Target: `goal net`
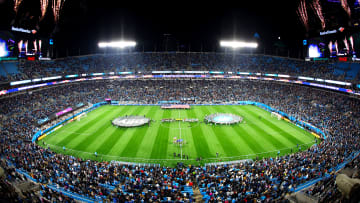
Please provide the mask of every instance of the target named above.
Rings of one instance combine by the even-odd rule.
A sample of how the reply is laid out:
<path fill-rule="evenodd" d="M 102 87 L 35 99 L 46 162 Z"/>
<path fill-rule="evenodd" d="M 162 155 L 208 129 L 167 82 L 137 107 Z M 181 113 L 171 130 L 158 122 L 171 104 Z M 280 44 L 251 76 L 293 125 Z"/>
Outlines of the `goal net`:
<path fill-rule="evenodd" d="M 81 121 L 81 118 L 87 117 L 87 112 L 86 114 L 85 112 L 81 114 L 76 117 L 77 122 L 78 121 Z"/>
<path fill-rule="evenodd" d="M 279 120 L 283 119 L 281 118 L 283 117 L 279 114 L 275 112 L 271 112 L 271 117 L 274 117 L 278 119 Z"/>

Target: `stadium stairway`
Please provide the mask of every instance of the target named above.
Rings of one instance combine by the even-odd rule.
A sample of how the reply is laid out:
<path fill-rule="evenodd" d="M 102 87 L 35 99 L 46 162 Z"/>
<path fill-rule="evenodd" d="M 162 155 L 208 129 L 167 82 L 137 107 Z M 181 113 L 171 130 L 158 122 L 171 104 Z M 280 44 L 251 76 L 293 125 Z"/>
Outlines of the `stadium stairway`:
<path fill-rule="evenodd" d="M 3 63 L 1 61 L 0 66 L 0 75 L 6 77 L 7 77 L 8 73 L 6 70 L 6 69 Z"/>
<path fill-rule="evenodd" d="M 210 196 L 206 194 L 206 188 L 199 188 L 199 190 L 202 196 L 202 200 L 206 202 L 208 202 L 210 200 Z"/>
<path fill-rule="evenodd" d="M 338 77 L 341 76 L 347 75 L 346 74 L 347 72 L 350 68 L 350 64 L 348 63 L 335 63 L 334 70 L 333 74 Z"/>
<path fill-rule="evenodd" d="M 3 66 L 7 74 L 14 75 L 18 74 L 19 73 L 20 73 L 18 69 L 17 64 L 13 62 L 5 62 L 7 63 L 3 63 Z"/>
<path fill-rule="evenodd" d="M 299 192 L 298 193 L 294 193 L 286 197 L 289 202 L 292 203 L 304 202 L 309 203 L 315 203 L 319 202 L 319 199 L 306 194 L 307 193 Z"/>
<path fill-rule="evenodd" d="M 185 185 L 180 188 L 184 188 L 183 189 L 181 192 L 181 193 L 186 194 L 190 197 L 194 195 L 194 192 L 192 186 L 187 186 Z"/>
<path fill-rule="evenodd" d="M 198 187 L 194 187 L 193 190 L 193 198 L 195 201 L 196 202 L 201 203 L 199 202 L 204 202 L 203 199 L 203 195 L 201 193 L 199 188 Z"/>
<path fill-rule="evenodd" d="M 82 202 L 90 203 L 95 202 L 95 199 L 94 199 L 84 196 L 65 190 L 64 188 L 58 187 L 56 185 L 52 185 L 48 184 L 49 185 L 45 186 L 57 192 L 61 193 L 66 196 L 73 198 L 75 200 Z M 99 199 L 98 201 L 100 201 Z"/>
<path fill-rule="evenodd" d="M 357 76 L 360 71 L 360 64 L 358 63 L 336 63 L 335 66 L 334 73 L 332 73 L 336 76 L 345 76 L 345 79 L 350 80 L 354 80 L 356 76 Z"/>
<path fill-rule="evenodd" d="M 194 193 L 193 190 L 191 186 L 183 186 L 184 188 L 184 190 L 180 191 L 183 193 L 187 193 L 191 195 L 195 194 Z"/>
<path fill-rule="evenodd" d="M 347 74 L 347 78 L 345 78 L 351 80 L 355 79 L 355 77 L 359 74 L 360 70 L 360 64 L 358 63 L 351 63 L 350 68 L 350 69 Z"/>

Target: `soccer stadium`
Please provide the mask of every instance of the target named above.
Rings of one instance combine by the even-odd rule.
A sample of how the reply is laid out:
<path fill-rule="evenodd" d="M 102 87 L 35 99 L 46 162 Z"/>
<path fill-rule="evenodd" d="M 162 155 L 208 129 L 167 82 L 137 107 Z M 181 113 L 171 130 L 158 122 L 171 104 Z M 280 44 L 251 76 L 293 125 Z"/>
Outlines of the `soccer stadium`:
<path fill-rule="evenodd" d="M 201 11 L 191 8 L 179 16 L 172 9 L 148 8 L 143 10 L 120 7 L 114 3 L 62 0 L 2 0 L 0 6 L 0 69 L 0 202 L 245 202 L 360 202 L 360 57 L 360 0 L 304 0 L 269 2 L 260 5 L 255 2 L 245 3 L 237 8 L 227 9 L 220 8 Z"/>

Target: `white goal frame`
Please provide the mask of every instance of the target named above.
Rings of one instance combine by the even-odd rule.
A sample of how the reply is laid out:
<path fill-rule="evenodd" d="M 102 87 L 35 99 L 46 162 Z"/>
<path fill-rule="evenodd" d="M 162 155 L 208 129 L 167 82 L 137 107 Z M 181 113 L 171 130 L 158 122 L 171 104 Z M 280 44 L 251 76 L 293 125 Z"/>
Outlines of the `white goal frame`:
<path fill-rule="evenodd" d="M 87 113 L 83 112 L 85 113 L 81 113 L 83 114 L 78 115 L 76 120 L 79 121 L 81 121 L 81 118 L 87 117 Z"/>
<path fill-rule="evenodd" d="M 283 117 L 279 114 L 275 112 L 271 112 L 271 117 L 275 117 L 279 120 L 283 119 L 281 118 Z"/>

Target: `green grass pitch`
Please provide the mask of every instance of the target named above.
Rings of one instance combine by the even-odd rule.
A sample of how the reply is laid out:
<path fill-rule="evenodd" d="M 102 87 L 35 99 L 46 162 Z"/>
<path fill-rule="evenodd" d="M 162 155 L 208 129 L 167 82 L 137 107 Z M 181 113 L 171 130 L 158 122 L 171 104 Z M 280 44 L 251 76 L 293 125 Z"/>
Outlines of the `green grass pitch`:
<path fill-rule="evenodd" d="M 117 106 L 105 105 L 94 110 L 81 120 L 69 123 L 38 142 L 42 147 L 50 147 L 53 151 L 78 157 L 102 161 L 109 161 L 113 160 L 144 163 L 158 163 L 168 166 L 172 166 L 179 162 L 187 164 L 201 164 L 211 162 L 238 160 L 252 158 L 273 157 L 277 156 L 279 150 L 281 155 L 298 151 L 298 144 L 303 151 L 315 143 L 315 137 L 308 132 L 285 121 L 272 117 L 269 112 L 252 105 L 236 106 L 231 105 L 223 106 L 191 106 L 191 110 L 163 110 L 158 106 Z M 238 115 L 244 118 L 243 123 L 229 126 L 219 125 L 210 125 L 202 123 L 189 123 L 183 122 L 161 123 L 161 118 L 197 118 L 201 121 L 208 115 L 213 113 L 230 113 Z M 125 115 L 143 115 L 157 121 L 145 126 L 132 128 L 117 128 L 110 123 L 114 118 Z M 181 147 L 173 143 L 173 137 L 182 138 L 186 143 Z M 174 155 L 174 151 L 177 154 L 183 154 L 188 156 L 189 160 Z M 197 161 L 197 157 L 202 157 L 202 161 Z M 218 151 L 220 157 L 215 157 Z M 94 156 L 96 151 L 99 156 Z"/>

